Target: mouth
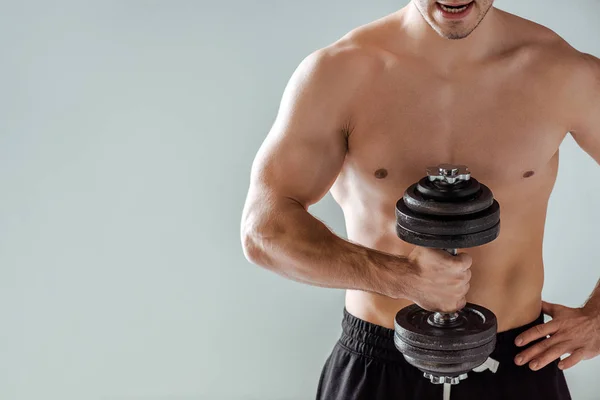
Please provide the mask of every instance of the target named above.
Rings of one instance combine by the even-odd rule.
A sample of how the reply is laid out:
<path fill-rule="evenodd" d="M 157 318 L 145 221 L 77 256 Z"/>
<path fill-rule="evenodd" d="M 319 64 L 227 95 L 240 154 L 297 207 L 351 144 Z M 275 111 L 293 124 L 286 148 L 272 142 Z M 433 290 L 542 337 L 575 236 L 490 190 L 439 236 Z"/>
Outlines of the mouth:
<path fill-rule="evenodd" d="M 441 13 L 444 18 L 451 19 L 460 19 L 466 17 L 470 12 L 474 5 L 475 1 L 465 2 L 460 3 L 447 1 L 449 2 L 437 2 L 436 4 L 437 8 Z"/>

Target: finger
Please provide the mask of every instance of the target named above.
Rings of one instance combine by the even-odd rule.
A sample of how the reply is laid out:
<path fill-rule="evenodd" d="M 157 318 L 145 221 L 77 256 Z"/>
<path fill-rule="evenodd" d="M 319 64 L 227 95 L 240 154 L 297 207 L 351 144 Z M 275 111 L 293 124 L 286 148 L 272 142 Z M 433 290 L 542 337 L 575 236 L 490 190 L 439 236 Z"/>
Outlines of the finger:
<path fill-rule="evenodd" d="M 469 284 L 470 281 L 467 276 L 465 272 L 460 272 L 452 276 L 449 276 L 444 279 L 445 287 L 454 290 L 463 290 L 465 286 Z M 444 289 L 440 288 L 440 291 Z"/>
<path fill-rule="evenodd" d="M 464 298 L 457 302 L 456 310 L 461 310 L 466 307 L 467 303 L 466 298 Z"/>
<path fill-rule="evenodd" d="M 557 314 L 556 313 L 562 311 L 560 310 L 568 307 L 565 307 L 565 306 L 548 302 L 544 301 L 542 301 L 542 309 L 543 313 L 553 317 Z"/>
<path fill-rule="evenodd" d="M 445 251 L 443 256 L 445 265 L 450 267 L 457 272 L 463 272 L 467 270 L 471 267 L 472 263 L 472 257 L 466 253 L 461 253 L 455 256 L 450 255 Z"/>
<path fill-rule="evenodd" d="M 550 316 L 553 316 L 555 307 L 556 305 L 553 303 L 542 301 L 542 312 Z"/>
<path fill-rule="evenodd" d="M 515 340 L 515 344 L 518 346 L 523 346 L 533 341 L 547 336 L 555 333 L 558 328 L 558 324 L 553 320 L 547 323 L 534 326 L 534 327 L 519 335 Z"/>
<path fill-rule="evenodd" d="M 584 351 L 582 348 L 575 350 L 572 354 L 561 361 L 558 365 L 559 369 L 564 370 L 566 370 L 574 366 L 580 362 L 581 361 L 585 359 L 584 355 Z"/>
<path fill-rule="evenodd" d="M 554 336 L 544 340 L 528 348 L 522 352 L 518 354 L 515 358 L 515 363 L 518 365 L 524 365 L 528 363 L 532 360 L 538 357 L 553 346 L 564 341 L 559 336 Z"/>
<path fill-rule="evenodd" d="M 472 273 L 470 269 L 468 269 L 462 272 L 462 276 L 463 280 L 469 282 L 471 280 L 472 274 Z"/>
<path fill-rule="evenodd" d="M 467 295 L 469 291 L 471 286 L 469 282 L 467 282 L 466 285 L 463 286 L 463 288 L 465 296 L 466 296 L 466 293 Z"/>
<path fill-rule="evenodd" d="M 569 346 L 573 344 L 566 341 L 554 345 L 544 352 L 536 357 L 530 364 L 530 368 L 534 371 L 536 371 L 544 367 L 555 360 L 559 358 L 564 354 L 568 353 L 570 350 Z"/>
<path fill-rule="evenodd" d="M 454 258 L 458 260 L 459 260 L 463 271 L 466 271 L 470 269 L 473 261 L 471 256 L 469 254 L 465 253 L 460 253 L 459 255 Z"/>

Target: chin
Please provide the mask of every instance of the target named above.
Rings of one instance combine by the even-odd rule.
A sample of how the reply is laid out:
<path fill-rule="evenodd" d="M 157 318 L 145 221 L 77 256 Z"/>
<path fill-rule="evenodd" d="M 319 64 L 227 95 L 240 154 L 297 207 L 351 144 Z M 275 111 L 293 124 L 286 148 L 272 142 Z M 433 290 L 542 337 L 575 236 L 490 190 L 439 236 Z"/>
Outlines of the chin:
<path fill-rule="evenodd" d="M 442 37 L 452 40 L 457 40 L 466 38 L 475 30 L 482 21 L 493 4 L 493 0 L 440 0 L 436 1 L 428 0 L 413 0 L 413 1 L 425 19 L 434 30 Z M 455 11 L 450 13 L 449 8 Z"/>
<path fill-rule="evenodd" d="M 439 30 L 438 33 L 443 37 L 450 40 L 458 40 L 463 39 L 467 37 L 473 32 L 474 28 L 466 31 L 443 31 Z"/>

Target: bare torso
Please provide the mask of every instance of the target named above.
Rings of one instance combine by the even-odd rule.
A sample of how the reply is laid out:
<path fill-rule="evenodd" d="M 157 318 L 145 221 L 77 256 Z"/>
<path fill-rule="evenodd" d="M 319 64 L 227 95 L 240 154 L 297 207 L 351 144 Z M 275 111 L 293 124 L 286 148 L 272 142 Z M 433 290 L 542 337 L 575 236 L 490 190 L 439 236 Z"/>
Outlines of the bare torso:
<path fill-rule="evenodd" d="M 560 145 L 569 129 L 564 109 L 564 77 L 572 50 L 552 33 L 530 22 L 501 12 L 507 28 L 506 45 L 492 56 L 444 72 L 424 59 L 421 54 L 403 46 L 402 30 L 395 15 L 361 28 L 350 35 L 348 40 L 360 43 L 377 72 L 354 98 L 348 140 L 348 149 L 342 169 L 330 192 L 344 211 L 349 240 L 390 254 L 407 255 L 414 247 L 398 239 L 395 229 L 395 204 L 407 187 L 422 177 L 427 166 L 442 163 L 468 164 L 474 177 L 491 188 L 501 207 L 501 234 L 497 240 L 479 248 L 465 249 L 473 258 L 471 288 L 466 300 L 490 308 L 498 317 L 500 331 L 528 323 L 539 315 L 544 274 L 542 247 L 547 204 L 557 175 Z M 395 313 L 411 302 L 360 291 L 347 291 L 346 302 L 348 311 L 359 318 L 392 328 Z"/>

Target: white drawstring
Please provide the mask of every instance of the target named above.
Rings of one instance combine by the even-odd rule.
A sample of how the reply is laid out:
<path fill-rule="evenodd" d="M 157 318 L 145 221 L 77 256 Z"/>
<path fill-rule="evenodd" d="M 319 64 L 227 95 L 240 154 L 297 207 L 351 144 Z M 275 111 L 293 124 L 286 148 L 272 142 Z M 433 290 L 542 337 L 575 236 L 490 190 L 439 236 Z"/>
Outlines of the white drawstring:
<path fill-rule="evenodd" d="M 481 372 L 489 370 L 493 373 L 496 373 L 499 366 L 499 362 L 489 357 L 481 366 L 477 367 L 472 370 L 474 372 Z M 443 400 L 450 400 L 451 389 L 452 385 L 446 382 L 443 386 Z"/>
<path fill-rule="evenodd" d="M 450 396 L 452 384 L 446 383 L 443 385 L 443 400 L 450 400 Z"/>
<path fill-rule="evenodd" d="M 492 373 L 496 373 L 499 365 L 499 362 L 489 357 L 482 365 L 478 367 L 473 369 L 474 372 L 482 372 L 489 369 Z"/>

